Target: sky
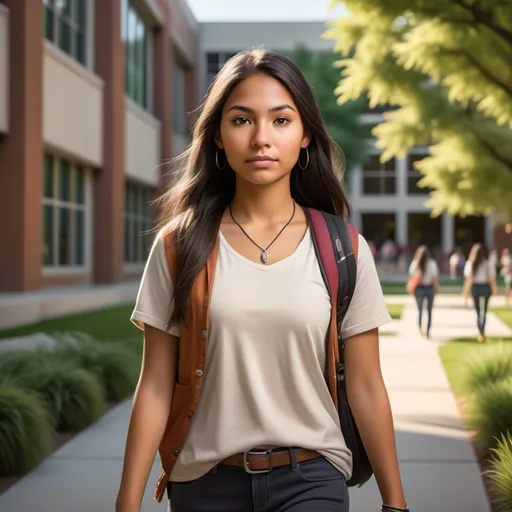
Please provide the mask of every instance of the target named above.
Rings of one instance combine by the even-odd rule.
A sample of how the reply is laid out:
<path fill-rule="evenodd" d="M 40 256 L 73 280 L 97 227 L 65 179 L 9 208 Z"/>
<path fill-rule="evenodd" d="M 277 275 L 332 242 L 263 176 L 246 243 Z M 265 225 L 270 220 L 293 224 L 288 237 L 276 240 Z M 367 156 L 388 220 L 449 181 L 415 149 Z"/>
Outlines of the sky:
<path fill-rule="evenodd" d="M 322 21 L 338 17 L 344 13 L 343 5 L 338 4 L 334 10 L 329 10 L 330 0 L 186 0 L 190 7 L 196 19 L 200 22 L 235 21 Z"/>

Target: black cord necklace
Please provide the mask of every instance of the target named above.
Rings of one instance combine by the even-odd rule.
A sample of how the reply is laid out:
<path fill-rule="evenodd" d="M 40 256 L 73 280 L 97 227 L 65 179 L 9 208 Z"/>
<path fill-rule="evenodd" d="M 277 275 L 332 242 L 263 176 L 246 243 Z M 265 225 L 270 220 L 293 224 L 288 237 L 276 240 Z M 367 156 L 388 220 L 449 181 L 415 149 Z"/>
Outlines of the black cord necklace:
<path fill-rule="evenodd" d="M 293 200 L 293 212 L 291 217 L 288 221 L 269 245 L 265 248 L 262 247 L 253 240 L 239 223 L 235 219 L 233 215 L 232 210 L 231 204 L 229 205 L 229 209 L 230 215 L 233 221 L 241 230 L 250 241 L 259 248 L 262 252 L 260 259 L 263 264 L 266 264 L 268 260 L 268 250 L 274 243 L 279 237 L 285 229 L 292 221 L 294 217 L 296 209 L 296 204 Z"/>

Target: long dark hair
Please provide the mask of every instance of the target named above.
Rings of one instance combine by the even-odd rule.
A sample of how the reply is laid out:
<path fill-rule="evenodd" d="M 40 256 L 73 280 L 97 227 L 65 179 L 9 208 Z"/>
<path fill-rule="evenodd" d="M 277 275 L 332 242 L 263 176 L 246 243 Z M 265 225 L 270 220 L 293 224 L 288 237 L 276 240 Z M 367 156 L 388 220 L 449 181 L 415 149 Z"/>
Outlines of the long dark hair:
<path fill-rule="evenodd" d="M 470 254 L 469 259 L 472 263 L 472 275 L 475 276 L 477 271 L 479 267 L 487 258 L 487 252 L 485 248 L 482 244 L 475 244 L 472 248 Z"/>
<path fill-rule="evenodd" d="M 159 228 L 170 230 L 178 246 L 174 287 L 174 307 L 169 324 L 177 324 L 185 319 L 193 283 L 201 269 L 205 264 L 215 244 L 222 216 L 235 194 L 235 173 L 226 161 L 226 166 L 221 172 L 216 165 L 216 146 L 214 138 L 219 129 L 223 108 L 233 88 L 243 80 L 256 74 L 265 74 L 278 80 L 290 93 L 298 109 L 306 132 L 312 138 L 308 147 L 310 158 L 308 167 L 303 171 L 297 163 L 291 171 L 291 195 L 298 204 L 304 207 L 312 207 L 346 218 L 350 215 L 350 205 L 341 183 L 344 161 L 342 152 L 327 133 L 312 89 L 297 66 L 284 56 L 262 49 L 238 53 L 228 61 L 213 81 L 201 106 L 201 113 L 194 127 L 191 147 L 177 160 L 182 163 L 171 177 L 174 184 L 160 199 L 160 217 Z"/>
<path fill-rule="evenodd" d="M 430 253 L 427 247 L 428 246 L 423 245 L 419 247 L 418 248 L 415 253 L 414 260 L 417 261 L 417 268 L 419 268 L 424 275 L 425 272 L 427 263 L 430 258 Z"/>

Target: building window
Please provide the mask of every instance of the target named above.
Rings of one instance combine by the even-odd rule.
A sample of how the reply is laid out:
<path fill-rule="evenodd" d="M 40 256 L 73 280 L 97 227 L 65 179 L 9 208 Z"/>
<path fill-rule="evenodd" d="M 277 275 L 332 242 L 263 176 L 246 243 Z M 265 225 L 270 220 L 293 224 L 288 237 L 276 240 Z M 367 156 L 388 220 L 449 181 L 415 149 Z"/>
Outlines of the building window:
<path fill-rule="evenodd" d="M 408 154 L 407 188 L 408 187 L 407 191 L 409 195 L 428 195 L 433 189 L 426 187 L 421 187 L 417 184 L 424 176 L 416 169 L 414 163 L 422 160 L 428 155 L 414 155 Z"/>
<path fill-rule="evenodd" d="M 363 193 L 367 195 L 396 195 L 396 164 L 394 158 L 384 163 L 380 163 L 380 155 L 370 155 L 363 169 Z"/>
<path fill-rule="evenodd" d="M 126 263 L 141 263 L 145 261 L 149 253 L 151 246 L 151 241 L 152 217 L 150 209 L 150 203 L 154 197 L 155 189 L 128 182 L 125 185 L 125 216 L 124 237 L 125 243 L 124 258 Z"/>
<path fill-rule="evenodd" d="M 207 86 L 210 86 L 214 78 L 222 68 L 228 60 L 236 54 L 236 52 L 232 53 L 207 53 Z"/>
<path fill-rule="evenodd" d="M 173 128 L 174 132 L 184 136 L 188 136 L 187 118 L 186 83 L 186 75 L 187 71 L 182 67 L 175 65 L 173 71 L 173 109 L 172 113 L 173 121 Z"/>
<path fill-rule="evenodd" d="M 44 18 L 43 31 L 45 38 L 55 44 L 63 51 L 85 66 L 87 57 L 86 44 L 87 14 L 87 0 L 43 0 L 44 6 Z"/>
<path fill-rule="evenodd" d="M 86 198 L 86 171 L 84 167 L 73 163 L 67 160 L 57 158 L 49 154 L 45 154 L 44 160 L 43 195 L 42 205 L 43 265 L 47 267 L 85 267 L 85 259 L 86 214 L 88 209 Z"/>
<path fill-rule="evenodd" d="M 128 96 L 139 105 L 147 110 L 149 102 L 148 100 L 149 80 L 149 45 L 150 29 L 132 5 L 131 0 L 122 0 L 122 36 L 125 46 L 125 91 Z"/>

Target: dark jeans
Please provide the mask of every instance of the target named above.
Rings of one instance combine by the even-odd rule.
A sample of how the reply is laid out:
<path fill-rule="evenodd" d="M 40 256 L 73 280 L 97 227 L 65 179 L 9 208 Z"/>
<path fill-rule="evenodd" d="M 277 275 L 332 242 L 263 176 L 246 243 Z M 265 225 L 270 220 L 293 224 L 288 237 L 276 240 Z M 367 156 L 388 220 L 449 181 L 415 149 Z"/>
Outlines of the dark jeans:
<path fill-rule="evenodd" d="M 427 322 L 427 333 L 430 332 L 431 325 L 432 321 L 432 313 L 434 297 L 434 289 L 432 285 L 422 285 L 417 287 L 415 293 L 415 297 L 417 302 L 419 319 L 418 317 L 418 324 L 421 329 L 422 323 L 423 305 L 426 298 L 427 304 L 427 311 L 428 315 Z"/>
<path fill-rule="evenodd" d="M 242 468 L 220 464 L 198 480 L 182 483 L 171 482 L 167 485 L 171 512 L 345 512 L 349 512 L 349 498 L 347 486 L 343 475 L 324 458 L 319 458 L 296 464 L 295 468 L 291 465 L 274 468 L 269 473 L 249 474 Z"/>
<path fill-rule="evenodd" d="M 471 293 L 473 298 L 477 315 L 477 323 L 480 334 L 483 336 L 485 332 L 486 321 L 489 299 L 491 295 L 491 290 L 490 285 L 486 284 L 474 284 L 471 289 Z"/>

